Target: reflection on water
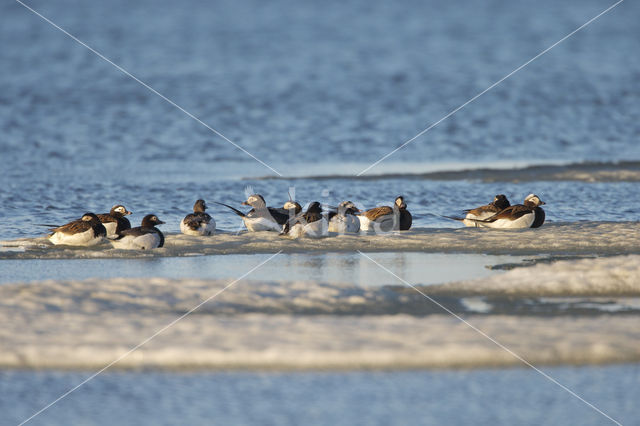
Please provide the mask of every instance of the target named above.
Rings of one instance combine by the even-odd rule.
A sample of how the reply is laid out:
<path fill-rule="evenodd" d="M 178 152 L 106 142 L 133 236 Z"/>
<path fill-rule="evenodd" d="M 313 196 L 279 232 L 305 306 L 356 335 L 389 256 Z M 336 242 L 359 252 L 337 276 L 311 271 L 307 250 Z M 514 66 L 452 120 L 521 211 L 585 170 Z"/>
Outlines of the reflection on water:
<path fill-rule="evenodd" d="M 10 260 L 3 260 L 0 264 L 0 283 L 54 279 L 58 280 L 95 278 L 136 277 L 194 278 L 209 279 L 226 278 L 235 279 L 270 256 L 263 254 L 250 255 L 222 255 L 162 258 L 120 259 Z M 296 281 L 343 282 L 361 285 L 374 285 L 399 284 L 398 280 L 358 253 L 321 253 L 317 254 L 280 254 L 247 277 L 247 279 Z M 523 259 L 517 256 L 498 256 L 473 254 L 407 253 L 397 252 L 368 254 L 375 260 L 412 284 L 432 284 L 483 277 L 500 272 L 487 269 L 488 265 L 519 262 Z"/>

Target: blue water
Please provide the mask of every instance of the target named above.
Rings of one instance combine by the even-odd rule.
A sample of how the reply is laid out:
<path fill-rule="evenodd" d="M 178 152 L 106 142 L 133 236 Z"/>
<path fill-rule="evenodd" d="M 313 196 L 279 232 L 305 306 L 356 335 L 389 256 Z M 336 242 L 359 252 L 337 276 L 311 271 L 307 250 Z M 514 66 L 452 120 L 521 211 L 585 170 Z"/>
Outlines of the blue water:
<path fill-rule="evenodd" d="M 530 2 L 411 2 L 372 4 L 366 1 L 330 4 L 309 2 L 133 2 L 35 1 L 27 3 L 285 175 L 296 175 L 310 168 L 327 173 L 361 170 L 612 4 L 606 1 Z M 33 223 L 62 223 L 89 210 L 103 212 L 119 201 L 135 212 L 134 223 L 151 210 L 168 218 L 166 230 L 177 230 L 177 221 L 188 211 L 197 197 L 242 202 L 244 185 L 253 183 L 274 205 L 285 201 L 288 186 L 294 184 L 302 202 L 320 198 L 326 188 L 335 200 L 351 198 L 368 207 L 389 202 L 399 193 L 407 193 L 417 226 L 451 226 L 427 213 L 446 213 L 488 202 L 495 193 L 508 193 L 518 201 L 532 191 L 549 201 L 549 220 L 636 220 L 640 211 L 632 184 L 517 183 L 485 185 L 477 182 L 362 181 L 252 181 L 239 179 L 275 174 L 13 1 L 0 5 L 0 133 L 0 238 L 35 236 L 43 230 Z M 640 103 L 640 29 L 636 24 L 639 8 L 637 2 L 625 2 L 378 166 L 402 172 L 411 165 L 462 163 L 615 161 L 640 159 Z M 234 228 L 238 222 L 228 213 L 219 213 L 222 227 Z"/>
<path fill-rule="evenodd" d="M 236 280 L 240 271 L 247 271 L 268 259 L 271 255 L 259 254 L 244 255 L 168 257 L 141 259 L 36 259 L 29 261 L 29 267 L 25 269 L 25 259 L 1 260 L 0 284 L 20 282 L 39 281 L 54 278 L 58 280 L 81 280 L 93 278 L 103 279 L 128 277 L 135 278 L 161 277 L 179 279 L 187 278 Z M 380 274 L 379 266 L 357 253 L 281 254 L 261 267 L 259 272 L 247 278 L 263 281 L 293 280 L 313 282 L 348 283 L 365 286 L 397 285 L 399 280 L 387 274 Z M 417 285 L 426 285 L 484 277 L 500 272 L 487 268 L 494 265 L 521 262 L 524 257 L 500 255 L 398 252 L 394 253 L 377 253 L 372 255 L 378 263 L 388 268 L 396 269 L 401 278 Z"/>
<path fill-rule="evenodd" d="M 501 370 L 377 372 L 256 373 L 252 372 L 180 373 L 143 372 L 102 374 L 30 422 L 34 425 L 65 425 L 72 424 L 95 425 L 183 424 L 264 425 L 352 425 L 357 424 L 380 425 L 434 424 L 471 425 L 483 424 L 502 425 L 574 424 L 587 425 L 611 424 L 607 419 L 534 371 L 527 369 Z M 623 424 L 638 424 L 637 413 L 639 370 L 635 364 L 603 367 L 564 367 L 544 368 L 547 373 Z M 90 373 L 39 372 L 0 372 L 0 417 L 7 424 L 17 424 L 86 378 Z"/>

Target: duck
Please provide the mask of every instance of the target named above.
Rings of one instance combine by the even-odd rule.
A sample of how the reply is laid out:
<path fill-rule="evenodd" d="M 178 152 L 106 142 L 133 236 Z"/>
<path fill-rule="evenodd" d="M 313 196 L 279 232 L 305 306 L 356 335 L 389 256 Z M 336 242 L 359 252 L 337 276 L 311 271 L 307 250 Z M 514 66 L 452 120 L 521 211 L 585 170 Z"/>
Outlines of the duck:
<path fill-rule="evenodd" d="M 412 216 L 408 209 L 403 196 L 399 196 L 395 198 L 394 207 L 384 206 L 377 207 L 366 211 L 358 215 L 360 222 L 360 229 L 365 231 L 374 229 L 385 232 L 393 230 L 410 230 L 412 223 Z"/>
<path fill-rule="evenodd" d="M 329 224 L 326 216 L 322 214 L 322 208 L 320 203 L 316 201 L 312 201 L 309 205 L 305 213 L 299 215 L 285 224 L 283 230 L 282 234 L 288 235 L 294 238 L 299 238 L 305 235 L 310 237 L 317 238 L 328 235 L 328 228 Z"/>
<path fill-rule="evenodd" d="M 337 210 L 329 212 L 329 221 L 328 230 L 329 232 L 344 233 L 357 233 L 360 229 L 360 218 L 355 214 L 361 212 L 352 201 L 343 201 L 338 205 Z"/>
<path fill-rule="evenodd" d="M 281 208 L 267 207 L 264 197 L 259 194 L 252 194 L 241 204 L 253 207 L 247 214 L 229 205 L 222 203 L 217 203 L 230 209 L 242 218 L 245 225 L 249 232 L 269 231 L 282 232 L 284 226 L 290 219 L 290 214 L 300 206 L 296 202 L 288 201 L 284 206 L 290 206 L 292 210 Z"/>
<path fill-rule="evenodd" d="M 180 229 L 183 234 L 201 236 L 210 236 L 214 234 L 216 227 L 216 223 L 212 216 L 205 212 L 207 208 L 205 201 L 201 199 L 198 199 L 193 206 L 193 213 L 186 215 L 184 219 L 180 223 Z"/>
<path fill-rule="evenodd" d="M 523 204 L 512 205 L 489 217 L 484 219 L 473 219 L 481 227 L 508 229 L 537 228 L 543 225 L 545 218 L 545 211 L 539 206 L 547 204 L 534 194 L 529 194 L 524 200 Z"/>
<path fill-rule="evenodd" d="M 298 203 L 294 201 L 290 200 L 284 203 L 283 208 L 284 209 L 294 215 L 294 216 L 299 214 L 302 210 L 302 206 Z"/>
<path fill-rule="evenodd" d="M 456 218 L 457 220 L 461 220 L 467 227 L 477 227 L 479 223 L 474 220 L 479 219 L 486 219 L 492 216 L 506 208 L 510 207 L 510 203 L 504 194 L 497 194 L 491 203 L 472 209 L 465 210 L 466 214 L 465 218 L 462 219 Z"/>
<path fill-rule="evenodd" d="M 112 207 L 109 213 L 99 214 L 97 216 L 107 230 L 107 238 L 112 239 L 117 237 L 120 232 L 131 228 L 130 221 L 124 216 L 132 214 L 132 212 L 127 210 L 123 205 L 118 204 Z"/>
<path fill-rule="evenodd" d="M 153 214 L 148 214 L 142 219 L 141 226 L 122 231 L 117 238 L 111 241 L 114 248 L 132 250 L 145 250 L 163 247 L 165 240 L 163 233 L 155 226 L 165 223 L 158 219 L 157 215 Z"/>
<path fill-rule="evenodd" d="M 86 246 L 92 246 L 102 242 L 107 235 L 106 229 L 98 217 L 93 213 L 89 212 L 83 215 L 81 219 L 75 220 L 59 227 L 51 229 L 52 233 L 48 239 L 55 245 Z"/>

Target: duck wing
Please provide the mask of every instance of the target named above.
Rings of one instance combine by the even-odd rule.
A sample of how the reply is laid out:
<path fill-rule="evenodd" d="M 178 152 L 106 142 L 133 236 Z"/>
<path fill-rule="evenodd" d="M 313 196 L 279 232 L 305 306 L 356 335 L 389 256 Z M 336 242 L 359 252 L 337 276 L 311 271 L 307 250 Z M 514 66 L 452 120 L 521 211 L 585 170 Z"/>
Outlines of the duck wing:
<path fill-rule="evenodd" d="M 391 207 L 387 206 L 380 206 L 382 207 L 377 207 L 369 210 L 364 213 L 364 214 L 369 220 L 374 221 L 379 218 L 385 216 L 392 214 L 393 214 L 393 210 Z"/>
<path fill-rule="evenodd" d="M 476 216 L 480 216 L 484 215 L 488 213 L 496 213 L 500 210 L 493 205 L 489 204 L 487 205 L 482 206 L 472 209 L 465 209 L 464 212 L 469 213 Z"/>
<path fill-rule="evenodd" d="M 207 224 L 211 222 L 211 217 L 209 214 L 202 212 L 194 213 L 189 214 L 183 219 L 184 223 L 192 229 L 196 230 L 203 224 Z"/>
<path fill-rule="evenodd" d="M 51 229 L 52 233 L 59 232 L 67 234 L 72 234 L 84 232 L 92 228 L 90 222 L 79 220 L 74 221 L 59 227 Z"/>
<path fill-rule="evenodd" d="M 476 222 L 480 222 L 489 223 L 494 222 L 499 219 L 505 219 L 514 220 L 532 212 L 533 208 L 522 205 L 514 205 L 504 209 L 490 217 L 485 219 L 469 219 Z"/>
<path fill-rule="evenodd" d="M 98 214 L 97 216 L 100 221 L 100 222 L 104 223 L 117 222 L 118 220 L 117 218 L 108 213 L 104 213 L 106 214 Z"/>

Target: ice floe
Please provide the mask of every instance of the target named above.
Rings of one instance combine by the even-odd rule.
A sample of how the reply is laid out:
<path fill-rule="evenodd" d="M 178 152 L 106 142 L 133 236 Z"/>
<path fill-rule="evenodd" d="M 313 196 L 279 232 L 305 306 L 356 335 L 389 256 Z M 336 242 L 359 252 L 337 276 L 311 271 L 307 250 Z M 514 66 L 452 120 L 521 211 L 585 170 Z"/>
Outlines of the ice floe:
<path fill-rule="evenodd" d="M 487 182 L 514 182 L 559 181 L 605 182 L 635 182 L 640 181 L 640 162 L 636 161 L 612 162 L 552 163 L 528 164 L 506 163 L 497 167 L 493 165 L 450 164 L 425 166 L 417 164 L 411 164 L 389 165 L 381 172 L 374 171 L 360 175 L 354 176 L 359 170 L 354 169 L 352 173 L 345 172 L 328 174 L 314 173 L 314 167 L 306 168 L 312 172 L 305 172 L 280 177 L 266 176 L 260 179 L 287 179 L 302 178 L 318 180 L 346 179 L 357 180 L 387 179 L 394 178 L 449 181 L 458 180 L 473 180 Z M 340 164 L 344 169 L 349 166 Z"/>
<path fill-rule="evenodd" d="M 113 368 L 150 368 L 171 369 L 194 368 L 220 369 L 237 368 L 280 369 L 466 367 L 518 365 L 522 363 L 414 290 L 403 287 L 359 287 L 347 284 L 328 284 L 309 282 L 275 282 L 240 281 L 117 363 Z M 123 354 L 229 284 L 229 280 L 173 280 L 158 278 L 72 281 L 49 281 L 27 284 L 8 284 L 0 286 L 0 340 L 4 343 L 0 354 L 0 366 L 7 368 L 100 368 Z M 627 298 L 637 304 L 634 315 L 618 315 L 592 309 L 589 314 L 535 312 L 531 315 L 522 315 L 521 307 L 535 302 L 528 296 L 520 300 L 482 296 L 459 283 L 447 287 L 434 287 L 431 297 L 534 364 L 640 362 L 638 298 Z M 542 304 L 566 303 L 572 299 L 547 297 Z M 477 284 L 491 290 L 486 280 L 479 280 Z M 499 303 L 512 306 L 511 312 Z M 638 260 L 625 258 L 622 263 Z"/>
<path fill-rule="evenodd" d="M 424 288 L 431 294 L 464 295 L 537 296 L 640 296 L 640 255 L 621 256 L 558 261 L 550 264 L 540 264 L 530 267 L 514 269 L 504 273 L 491 276 L 481 279 L 430 286 Z"/>
<path fill-rule="evenodd" d="M 508 254 L 624 254 L 640 253 L 638 238 L 640 234 L 640 222 L 582 222 L 560 223 L 547 223 L 538 229 L 506 230 L 471 228 L 418 228 L 408 231 L 399 231 L 378 235 L 364 233 L 339 235 L 331 233 L 327 238 L 316 239 L 304 238 L 293 240 L 271 232 L 239 233 L 221 232 L 211 237 L 201 237 L 178 234 L 167 234 L 164 248 L 144 251 L 129 251 L 113 249 L 109 243 L 89 248 L 55 247 L 44 238 L 38 238 L 0 241 L 0 258 L 115 258 L 228 254 L 273 253 L 281 250 L 286 253 L 363 251 L 370 252 L 416 251 L 421 252 Z"/>

